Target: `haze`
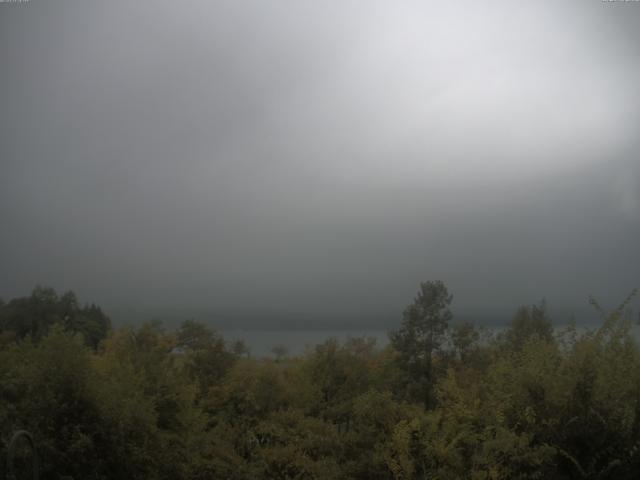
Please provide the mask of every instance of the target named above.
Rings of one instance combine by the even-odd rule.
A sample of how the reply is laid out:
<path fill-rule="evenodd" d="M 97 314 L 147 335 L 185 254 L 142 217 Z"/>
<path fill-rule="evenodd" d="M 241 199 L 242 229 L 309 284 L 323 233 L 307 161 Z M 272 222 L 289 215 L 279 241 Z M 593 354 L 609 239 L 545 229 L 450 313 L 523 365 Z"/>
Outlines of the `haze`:
<path fill-rule="evenodd" d="M 0 298 L 27 294 L 36 283 L 75 291 L 82 300 L 98 302 L 117 320 L 162 313 L 174 317 L 202 315 L 224 325 L 267 327 L 284 324 L 297 327 L 395 325 L 423 279 L 443 279 L 453 294 L 455 314 L 488 321 L 505 319 L 520 304 L 546 300 L 561 317 L 582 311 L 590 292 L 611 308 L 640 282 L 640 161 L 638 157 L 640 116 L 640 5 L 633 2 L 569 1 L 563 2 L 279 1 L 31 1 L 26 4 L 0 4 Z"/>

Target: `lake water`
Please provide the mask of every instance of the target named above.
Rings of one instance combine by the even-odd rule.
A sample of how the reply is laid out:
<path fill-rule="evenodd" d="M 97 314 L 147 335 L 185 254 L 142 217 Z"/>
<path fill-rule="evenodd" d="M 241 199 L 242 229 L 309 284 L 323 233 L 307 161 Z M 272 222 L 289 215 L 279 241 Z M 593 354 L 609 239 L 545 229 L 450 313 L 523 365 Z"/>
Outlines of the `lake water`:
<path fill-rule="evenodd" d="M 345 340 L 350 337 L 359 337 L 366 336 L 376 339 L 377 345 L 383 348 L 388 342 L 388 331 L 380 329 L 328 330 L 236 330 L 220 330 L 226 341 L 244 340 L 250 350 L 252 357 L 272 356 L 271 350 L 276 346 L 285 346 L 291 355 L 297 355 L 303 353 L 308 346 L 312 348 L 330 338 L 334 337 L 341 341 Z"/>
<path fill-rule="evenodd" d="M 283 346 L 287 348 L 290 355 L 298 355 L 303 353 L 307 348 L 311 348 L 333 337 L 343 341 L 350 337 L 370 337 L 375 339 L 378 346 L 383 347 L 389 343 L 388 330 L 382 329 L 364 329 L 325 330 L 273 330 L 233 329 L 219 330 L 225 339 L 230 342 L 238 340 L 243 340 L 249 348 L 252 356 L 256 357 L 273 356 L 272 349 L 276 346 Z M 491 326 L 486 328 L 494 333 L 504 330 L 505 326 Z M 578 326 L 578 332 L 583 332 L 596 327 L 596 325 Z M 640 327 L 636 324 L 633 329 L 636 339 L 640 340 Z M 564 326 L 560 325 L 555 328 L 562 329 Z"/>

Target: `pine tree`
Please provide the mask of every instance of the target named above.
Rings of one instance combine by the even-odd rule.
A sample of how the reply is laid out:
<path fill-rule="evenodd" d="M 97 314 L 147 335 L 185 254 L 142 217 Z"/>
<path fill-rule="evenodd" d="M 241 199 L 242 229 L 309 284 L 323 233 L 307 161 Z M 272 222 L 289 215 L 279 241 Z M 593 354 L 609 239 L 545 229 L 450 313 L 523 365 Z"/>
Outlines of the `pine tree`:
<path fill-rule="evenodd" d="M 442 344 L 449 323 L 452 318 L 452 314 L 449 308 L 452 298 L 445 285 L 442 281 L 430 281 L 421 283 L 419 291 L 412 304 L 405 309 L 403 315 L 403 321 L 400 329 L 390 334 L 391 344 L 398 353 L 400 362 L 403 369 L 408 375 L 408 379 L 412 384 L 409 389 L 421 396 L 427 408 L 431 408 L 433 404 L 433 385 L 435 381 L 433 369 L 433 357 Z"/>

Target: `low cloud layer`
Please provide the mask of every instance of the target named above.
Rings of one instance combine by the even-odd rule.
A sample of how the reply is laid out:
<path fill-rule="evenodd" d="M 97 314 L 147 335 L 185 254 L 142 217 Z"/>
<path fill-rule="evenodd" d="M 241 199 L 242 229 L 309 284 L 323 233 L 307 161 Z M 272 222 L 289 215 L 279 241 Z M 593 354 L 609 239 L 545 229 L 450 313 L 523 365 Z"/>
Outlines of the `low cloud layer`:
<path fill-rule="evenodd" d="M 98 302 L 123 317 L 162 312 L 208 315 L 220 322 L 264 327 L 283 323 L 299 326 L 394 324 L 422 280 L 442 278 L 454 293 L 456 310 L 462 316 L 502 319 L 518 305 L 545 298 L 560 315 L 581 311 L 590 292 L 610 307 L 640 283 L 640 165 L 637 130 L 640 120 L 640 7 L 632 2 L 544 1 L 523 5 L 512 2 L 287 2 L 35 1 L 0 5 L 0 220 L 0 298 L 26 294 L 37 282 L 76 291 L 82 299 Z"/>

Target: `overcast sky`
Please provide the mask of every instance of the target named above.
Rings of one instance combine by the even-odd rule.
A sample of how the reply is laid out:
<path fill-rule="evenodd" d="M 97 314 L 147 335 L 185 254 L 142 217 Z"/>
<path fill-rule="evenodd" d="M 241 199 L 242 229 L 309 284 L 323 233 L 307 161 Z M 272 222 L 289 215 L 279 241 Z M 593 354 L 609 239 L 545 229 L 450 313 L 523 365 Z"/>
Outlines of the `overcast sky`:
<path fill-rule="evenodd" d="M 96 301 L 117 317 L 148 312 L 205 312 L 219 322 L 263 326 L 285 323 L 299 326 L 395 324 L 422 280 L 443 279 L 454 295 L 455 312 L 480 318 L 502 318 L 519 304 L 546 299 L 553 309 L 579 312 L 591 292 L 611 308 L 640 281 L 640 3 L 591 0 L 518 2 L 508 1 L 341 0 L 167 1 L 32 0 L 27 3 L 0 3 L 0 298 L 27 294 L 36 283 L 77 291 L 82 301 Z"/>

